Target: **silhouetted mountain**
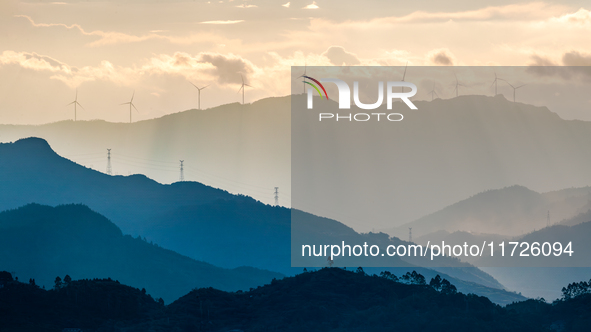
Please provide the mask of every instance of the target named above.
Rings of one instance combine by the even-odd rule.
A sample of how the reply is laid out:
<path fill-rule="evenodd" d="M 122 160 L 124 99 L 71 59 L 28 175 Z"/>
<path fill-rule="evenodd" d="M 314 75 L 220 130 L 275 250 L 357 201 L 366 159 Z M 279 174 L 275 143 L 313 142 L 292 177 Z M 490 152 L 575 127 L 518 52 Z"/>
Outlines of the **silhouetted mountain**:
<path fill-rule="evenodd" d="M 591 187 L 565 189 L 557 191 L 540 194 L 521 186 L 512 186 L 501 189 L 482 192 L 403 226 L 386 230 L 390 234 L 394 235 L 407 232 L 408 227 L 412 227 L 414 233 L 426 239 L 430 233 L 441 231 L 452 233 L 456 231 L 496 234 L 511 237 L 521 235 L 547 226 L 548 211 L 550 211 L 550 216 L 554 221 L 572 217 L 588 209 L 591 205 Z"/>
<path fill-rule="evenodd" d="M 87 331 L 255 331 L 502 331 L 586 331 L 591 317 L 591 296 L 583 295 L 549 304 L 541 300 L 530 300 L 512 304 L 504 308 L 490 302 L 487 298 L 459 293 L 445 280 L 429 280 L 416 273 L 399 276 L 384 274 L 369 276 L 359 269 L 355 272 L 334 268 L 326 268 L 318 271 L 308 272 L 280 280 L 274 280 L 269 284 L 249 291 L 231 293 L 209 288 L 196 289 L 166 307 L 139 290 L 124 286 L 110 279 L 71 281 L 54 290 L 47 291 L 14 281 L 2 281 L 0 289 L 0 328 L 4 331 L 59 331 L 63 328 L 82 328 Z"/>
<path fill-rule="evenodd" d="M 55 206 L 60 204 L 83 203 L 106 217 L 122 229 L 123 233 L 145 237 L 164 247 L 200 260 L 211 262 L 219 266 L 232 268 L 240 266 L 272 267 L 277 271 L 289 269 L 288 248 L 277 250 L 289 242 L 290 210 L 279 207 L 273 207 L 259 203 L 250 197 L 235 195 L 194 182 L 180 182 L 169 185 L 160 184 L 142 175 L 122 176 L 111 176 L 83 167 L 55 154 L 43 139 L 29 138 L 10 144 L 0 144 L 0 185 L 5 189 L 0 194 L 0 210 L 13 208 L 33 202 Z"/>
<path fill-rule="evenodd" d="M 34 278 L 38 284 L 51 288 L 55 277 L 67 274 L 76 279 L 100 277 L 111 277 L 133 286 L 146 289 L 149 294 L 172 301 L 194 288 L 209 286 L 231 291 L 253 287 L 260 285 L 282 276 L 274 272 L 244 267 L 231 270 L 221 268 L 183 256 L 140 239 L 122 234 L 120 229 L 104 217 L 82 205 L 69 205 L 54 207 L 32 204 L 20 208 L 0 213 L 0 267 L 15 272 L 23 279 Z"/>
<path fill-rule="evenodd" d="M 139 235 L 163 247 L 193 258 L 227 268 L 247 266 L 292 274 L 301 269 L 291 268 L 290 259 L 291 209 L 266 205 L 245 196 L 238 196 L 194 182 L 181 182 L 170 185 L 163 185 L 139 175 L 127 176 L 109 176 L 78 165 L 55 154 L 43 139 L 29 138 L 10 144 L 0 144 L 0 185 L 11 190 L 0 191 L 0 208 L 12 208 L 32 202 L 53 205 L 81 202 L 110 219 L 126 233 Z M 333 242 L 345 240 L 357 243 L 368 242 L 386 246 L 393 243 L 404 243 L 384 234 L 360 234 L 335 220 L 321 218 L 299 211 L 292 211 L 302 216 L 299 228 L 313 240 L 319 238 Z M 451 279 L 455 277 L 467 281 L 454 280 L 465 291 L 480 292 L 476 283 L 488 287 L 486 294 L 498 293 L 494 299 L 503 303 L 512 297 L 502 290 L 503 286 L 486 274 L 472 267 L 445 270 Z M 341 266 L 347 266 L 343 261 L 335 260 Z M 326 264 L 326 258 L 321 258 L 321 265 Z M 446 263 L 442 266 L 454 265 Z"/>
<path fill-rule="evenodd" d="M 65 121 L 37 126 L 15 125 L 0 125 L 1 142 L 9 142 L 28 137 L 40 137 L 46 139 L 59 154 L 104 172 L 107 166 L 107 148 L 112 149 L 112 163 L 113 175 L 145 174 L 163 184 L 179 181 L 178 160 L 185 160 L 185 178 L 258 198 L 268 203 L 273 203 L 272 189 L 278 185 L 282 192 L 289 193 L 291 179 L 289 174 L 290 156 L 290 97 L 268 98 L 246 105 L 234 103 L 205 110 L 189 110 L 164 116 L 160 118 L 132 123 L 111 123 L 100 120 L 90 121 Z"/>
<path fill-rule="evenodd" d="M 149 295 L 142 291 L 122 284 L 110 279 L 79 280 L 66 283 L 60 288 L 44 290 L 35 285 L 12 281 L 0 284 L 0 328 L 3 332 L 54 331 L 59 332 L 66 328 L 79 329 L 86 331 L 113 331 L 115 325 L 149 320 L 156 315 L 160 315 L 164 308 L 163 304 L 156 301 Z"/>

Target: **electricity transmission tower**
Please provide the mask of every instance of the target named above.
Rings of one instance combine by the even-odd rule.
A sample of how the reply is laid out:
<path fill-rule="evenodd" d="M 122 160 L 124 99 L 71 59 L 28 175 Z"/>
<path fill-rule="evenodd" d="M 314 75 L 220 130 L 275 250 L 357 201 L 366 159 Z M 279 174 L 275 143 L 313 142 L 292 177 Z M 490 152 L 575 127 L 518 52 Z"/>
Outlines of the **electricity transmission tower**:
<path fill-rule="evenodd" d="M 275 187 L 274 197 L 275 201 L 275 206 L 278 206 L 279 204 L 279 196 L 278 187 Z"/>
<path fill-rule="evenodd" d="M 111 149 L 107 149 L 108 152 L 107 165 L 106 173 L 109 175 L 112 175 L 111 158 Z"/>
<path fill-rule="evenodd" d="M 180 175 L 179 179 L 182 183 L 184 180 L 184 169 L 183 164 L 184 160 L 180 160 Z"/>
<path fill-rule="evenodd" d="M 409 242 L 412 242 L 412 229 L 413 228 L 409 227 Z"/>

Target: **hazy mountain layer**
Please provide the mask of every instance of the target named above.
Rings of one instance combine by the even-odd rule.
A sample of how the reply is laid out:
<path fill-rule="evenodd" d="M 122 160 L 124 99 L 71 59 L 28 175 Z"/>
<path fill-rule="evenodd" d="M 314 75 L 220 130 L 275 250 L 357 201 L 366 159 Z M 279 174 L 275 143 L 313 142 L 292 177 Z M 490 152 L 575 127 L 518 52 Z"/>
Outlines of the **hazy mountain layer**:
<path fill-rule="evenodd" d="M 591 141 L 591 124 L 583 121 L 566 121 L 546 108 L 511 102 L 502 97 L 462 96 L 453 99 L 415 102 L 419 110 L 405 113 L 405 119 L 390 132 L 388 141 L 377 137 L 366 137 L 361 142 L 338 136 L 330 141 L 311 140 L 307 151 L 313 152 L 316 146 L 338 142 L 341 147 L 366 149 L 369 145 L 388 155 L 396 156 L 395 165 L 369 164 L 362 174 L 396 174 L 393 185 L 380 178 L 381 185 L 364 193 L 362 203 L 349 195 L 346 187 L 331 192 L 331 183 L 317 178 L 307 194 L 311 202 L 323 202 L 295 208 L 336 219 L 357 230 L 383 229 L 415 220 L 482 191 L 518 184 L 539 192 L 591 185 L 591 154 L 587 143 Z M 163 183 L 170 183 L 179 180 L 179 160 L 184 160 L 185 178 L 250 196 L 272 204 L 274 187 L 279 187 L 280 205 L 290 202 L 291 178 L 290 96 L 260 100 L 249 105 L 229 104 L 206 110 L 191 110 L 132 124 L 97 121 L 61 122 L 38 126 L 22 126 L 0 125 L 0 138 L 5 142 L 32 136 L 48 139 L 57 152 L 87 166 L 105 172 L 107 164 L 106 149 L 111 147 L 113 172 L 119 174 L 140 173 Z M 338 164 L 340 174 L 356 174 L 353 168 L 355 162 Z M 347 213 L 343 207 L 354 207 L 358 213 Z M 555 221 L 561 220 L 557 210 L 551 218 Z M 532 231 L 534 227 L 524 227 L 523 232 Z M 305 96 L 293 96 L 303 101 Z M 342 124 L 354 129 L 354 124 Z M 472 231 L 486 232 L 483 228 Z"/>
<path fill-rule="evenodd" d="M 508 237 L 518 236 L 547 226 L 548 220 L 548 211 L 550 215 L 550 223 L 554 224 L 561 220 L 573 217 L 591 207 L 591 187 L 565 189 L 557 191 L 540 194 L 522 186 L 512 186 L 501 189 L 485 191 L 400 227 L 384 230 L 390 234 L 399 236 L 408 233 L 408 227 L 412 227 L 413 233 L 417 238 L 424 237 L 427 241 L 430 233 L 441 231 L 452 233 L 456 231 L 496 234 Z"/>

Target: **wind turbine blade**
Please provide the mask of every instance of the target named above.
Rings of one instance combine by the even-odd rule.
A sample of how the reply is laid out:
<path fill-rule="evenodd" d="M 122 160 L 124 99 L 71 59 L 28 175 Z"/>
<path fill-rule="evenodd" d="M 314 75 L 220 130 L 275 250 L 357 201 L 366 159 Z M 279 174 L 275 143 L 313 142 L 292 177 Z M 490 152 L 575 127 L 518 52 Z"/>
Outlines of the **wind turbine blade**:
<path fill-rule="evenodd" d="M 499 80 L 502 80 L 503 81 L 513 88 L 515 87 L 507 81 L 507 80 L 499 78 Z"/>
<path fill-rule="evenodd" d="M 211 84 L 207 85 L 204 87 L 200 89 L 202 90 L 210 86 Z"/>
<path fill-rule="evenodd" d="M 527 84 L 522 84 L 524 85 L 521 85 L 517 87 L 514 88 L 517 89 L 526 85 Z"/>
<path fill-rule="evenodd" d="M 244 85 L 240 86 L 242 87 L 236 92 L 239 93 L 244 87 Z"/>
<path fill-rule="evenodd" d="M 497 78 L 495 78 L 495 79 L 491 84 L 489 87 L 492 87 L 495 83 L 497 80 Z"/>
<path fill-rule="evenodd" d="M 75 101 L 72 102 L 64 106 L 68 106 L 73 104 L 77 102 Z"/>
<path fill-rule="evenodd" d="M 191 82 L 188 82 L 191 84 L 196 88 L 199 90 L 199 89 L 196 85 Z"/>
<path fill-rule="evenodd" d="M 130 104 L 136 111 L 137 112 L 139 113 L 138 109 L 136 108 L 134 104 L 130 103 Z"/>
<path fill-rule="evenodd" d="M 85 109 L 80 103 L 76 102 L 77 105 L 81 107 L 81 108 L 85 110 Z"/>
<path fill-rule="evenodd" d="M 134 97 L 135 93 L 135 89 L 132 95 L 132 97 L 130 103 L 133 102 Z"/>
<path fill-rule="evenodd" d="M 118 104 L 121 105 L 126 105 L 131 103 L 129 102 L 124 103 Z"/>
<path fill-rule="evenodd" d="M 244 85 L 244 81 L 243 76 L 241 73 L 242 84 Z"/>
<path fill-rule="evenodd" d="M 248 84 L 244 84 L 244 86 L 252 87 L 252 86 Z"/>

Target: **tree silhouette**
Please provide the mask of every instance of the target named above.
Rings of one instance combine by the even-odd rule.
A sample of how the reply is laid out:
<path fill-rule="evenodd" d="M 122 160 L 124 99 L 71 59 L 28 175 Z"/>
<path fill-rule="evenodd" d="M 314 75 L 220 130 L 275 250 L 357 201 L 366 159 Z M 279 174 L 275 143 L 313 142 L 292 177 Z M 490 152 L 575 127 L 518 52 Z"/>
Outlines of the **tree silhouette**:
<path fill-rule="evenodd" d="M 63 280 L 66 285 L 70 284 L 70 283 L 72 280 L 70 276 L 68 275 L 66 275 Z"/>
<path fill-rule="evenodd" d="M 54 290 L 55 288 L 55 290 L 59 290 L 61 288 L 62 284 L 62 280 L 58 275 L 55 280 Z"/>
<path fill-rule="evenodd" d="M 429 286 L 433 287 L 435 290 L 440 291 L 442 286 L 442 278 L 439 276 L 441 275 L 436 275 L 436 277 L 431 279 Z"/>
<path fill-rule="evenodd" d="M 456 294 L 457 292 L 457 288 L 448 281 L 449 280 L 443 279 L 441 283 L 441 293 L 446 294 Z"/>

